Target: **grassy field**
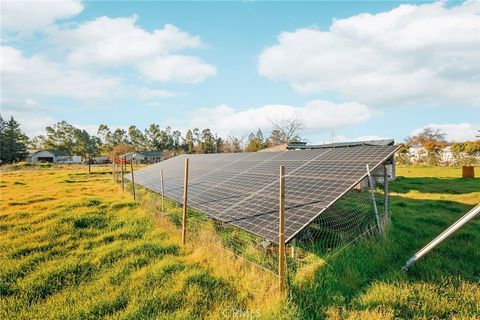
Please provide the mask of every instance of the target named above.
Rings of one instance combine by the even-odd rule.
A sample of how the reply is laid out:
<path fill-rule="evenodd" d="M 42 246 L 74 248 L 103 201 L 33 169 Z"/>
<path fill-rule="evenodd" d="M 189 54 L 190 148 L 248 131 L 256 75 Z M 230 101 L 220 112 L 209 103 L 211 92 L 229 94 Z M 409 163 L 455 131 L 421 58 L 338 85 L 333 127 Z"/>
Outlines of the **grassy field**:
<path fill-rule="evenodd" d="M 478 217 L 422 259 L 405 274 L 400 271 L 406 260 L 480 201 L 480 179 L 469 180 L 461 179 L 461 170 L 457 168 L 423 167 L 399 167 L 397 173 L 399 178 L 391 184 L 391 208 L 392 222 L 387 231 L 387 239 L 372 239 L 359 242 L 349 247 L 330 261 L 318 268 L 309 281 L 302 281 L 293 288 L 293 300 L 297 306 L 302 318 L 321 318 L 325 316 L 334 319 L 416 319 L 480 319 L 480 221 Z"/>
<path fill-rule="evenodd" d="M 0 319 L 89 319 L 100 318 L 123 319 L 185 319 L 220 318 L 232 314 L 251 314 L 274 319 L 285 313 L 280 306 L 280 299 L 270 291 L 273 277 L 259 272 L 256 268 L 243 264 L 224 252 L 209 252 L 202 246 L 182 248 L 178 234 L 169 233 L 168 222 L 155 219 L 135 203 L 127 193 L 122 194 L 107 172 L 97 172 L 90 175 L 77 167 L 71 169 L 51 169 L 2 173 L 0 185 L 1 194 L 0 211 Z"/>
<path fill-rule="evenodd" d="M 353 244 L 331 259 L 317 261 L 294 277 L 287 300 L 283 302 L 270 288 L 275 278 L 219 250 L 212 250 L 203 245 L 181 247 L 178 233 L 172 233 L 168 223 L 160 217 L 152 217 L 146 209 L 135 204 L 128 194 L 122 194 L 113 183 L 107 168 L 95 168 L 96 172 L 90 175 L 81 167 L 22 170 L 2 173 L 0 184 L 0 319 L 199 319 L 203 318 L 340 319 L 431 319 L 480 319 L 480 219 L 477 218 L 421 260 L 406 274 L 399 272 L 405 260 L 480 201 L 480 179 L 466 180 L 459 178 L 461 169 L 418 167 L 397 168 L 399 177 L 391 186 L 391 206 L 392 220 L 385 239 L 368 239 Z"/>

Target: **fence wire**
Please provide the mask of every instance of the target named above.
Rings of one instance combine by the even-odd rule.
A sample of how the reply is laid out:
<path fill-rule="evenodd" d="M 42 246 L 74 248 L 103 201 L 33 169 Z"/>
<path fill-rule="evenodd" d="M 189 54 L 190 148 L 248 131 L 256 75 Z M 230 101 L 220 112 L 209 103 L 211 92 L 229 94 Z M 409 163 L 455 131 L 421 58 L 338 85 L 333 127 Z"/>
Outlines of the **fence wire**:
<path fill-rule="evenodd" d="M 312 257 L 331 258 L 356 241 L 365 237 L 375 236 L 379 234 L 379 228 L 383 233 L 388 223 L 389 215 L 385 211 L 384 180 L 384 165 L 376 168 L 371 174 L 373 185 L 369 185 L 368 178 L 365 178 L 324 211 L 314 220 L 291 240 L 286 247 L 286 255 L 287 270 L 289 275 L 312 262 Z M 187 242 L 207 244 L 214 250 L 226 250 L 235 256 L 261 269 L 277 276 L 278 272 L 278 246 L 270 241 L 266 240 L 227 223 L 213 219 L 204 213 L 187 206 Z M 169 226 L 172 232 L 181 232 L 182 222 L 183 204 L 175 199 L 182 199 L 184 190 L 182 186 L 169 190 L 169 197 L 162 196 L 162 194 L 148 189 L 138 184 L 133 185 L 130 180 L 123 178 L 124 190 L 130 193 L 135 192 L 135 199 L 152 214 L 167 217 L 170 222 Z M 122 184 L 120 165 L 116 165 L 113 174 L 115 183 Z M 165 174 L 164 179 L 183 181 L 184 176 L 179 174 L 172 176 Z M 374 194 L 380 226 L 379 227 L 372 198 L 372 189 Z M 131 174 L 129 165 L 123 171 L 125 177 Z M 288 174 L 285 181 L 288 187 Z M 162 179 L 159 173 L 158 180 Z M 286 202 L 289 196 L 287 192 Z"/>

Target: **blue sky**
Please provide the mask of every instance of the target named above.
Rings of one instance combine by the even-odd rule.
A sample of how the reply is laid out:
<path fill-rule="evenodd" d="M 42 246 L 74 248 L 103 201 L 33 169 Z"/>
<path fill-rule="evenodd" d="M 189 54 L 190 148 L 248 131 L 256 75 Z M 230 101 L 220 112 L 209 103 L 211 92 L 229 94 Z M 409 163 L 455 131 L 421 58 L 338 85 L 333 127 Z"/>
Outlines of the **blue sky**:
<path fill-rule="evenodd" d="M 446 131 L 450 140 L 474 139 L 476 130 L 480 129 L 480 28 L 478 2 L 396 2 L 392 1 L 344 2 L 115 2 L 111 1 L 81 2 L 68 0 L 54 3 L 2 2 L 2 27 L 1 98 L 2 116 L 15 115 L 29 135 L 41 133 L 44 127 L 62 119 L 94 132 L 99 123 L 125 128 L 132 124 L 143 129 L 152 122 L 184 130 L 189 127 L 209 128 L 222 135 L 246 135 L 260 127 L 267 133 L 271 127 L 270 121 L 296 117 L 305 123 L 304 138 L 312 143 L 380 137 L 391 137 L 399 141 L 428 125 Z"/>

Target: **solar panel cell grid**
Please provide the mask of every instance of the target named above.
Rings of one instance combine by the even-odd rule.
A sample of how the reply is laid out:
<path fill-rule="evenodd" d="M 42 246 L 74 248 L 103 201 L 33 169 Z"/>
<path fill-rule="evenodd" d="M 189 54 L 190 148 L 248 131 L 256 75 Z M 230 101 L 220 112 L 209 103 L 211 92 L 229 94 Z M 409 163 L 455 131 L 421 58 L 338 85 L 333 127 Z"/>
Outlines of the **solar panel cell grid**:
<path fill-rule="evenodd" d="M 181 155 L 145 168 L 135 172 L 135 182 L 155 192 L 160 192 L 160 171 L 163 170 L 164 176 L 165 196 L 181 203 L 183 191 L 184 158 L 189 158 L 190 163 L 189 182 L 189 206 L 203 212 L 213 218 L 233 225 L 276 243 L 278 235 L 278 220 L 279 166 L 284 165 L 286 169 L 286 217 L 285 234 L 288 242 L 315 218 L 366 175 L 366 165 L 374 168 L 393 155 L 397 147 L 392 146 L 362 146 L 358 147 L 284 151 L 279 152 Z M 124 176 L 129 179 L 129 175 Z"/>

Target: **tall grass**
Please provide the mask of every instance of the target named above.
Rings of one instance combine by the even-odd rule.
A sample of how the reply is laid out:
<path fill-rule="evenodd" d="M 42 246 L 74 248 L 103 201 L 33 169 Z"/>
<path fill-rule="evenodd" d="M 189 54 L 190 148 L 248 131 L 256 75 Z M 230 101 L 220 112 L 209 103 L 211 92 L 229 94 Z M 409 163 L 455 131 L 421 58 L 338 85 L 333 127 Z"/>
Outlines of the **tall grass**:
<path fill-rule="evenodd" d="M 147 210 L 135 203 L 128 194 L 122 194 L 113 183 L 110 175 L 99 172 L 90 175 L 76 168 L 58 169 L 1 173 L 0 228 L 0 319 L 86 319 L 95 318 L 118 319 L 183 319 L 223 318 L 225 314 L 238 313 L 260 315 L 267 318 L 292 317 L 292 309 L 283 315 L 279 296 L 269 290 L 274 279 L 222 251 L 211 252 L 206 238 L 198 245 L 180 246 L 179 235 L 171 232 L 170 223 L 161 217 L 152 217 Z"/>
<path fill-rule="evenodd" d="M 228 230 L 217 230 L 213 224 L 203 224 L 201 231 L 188 241 L 185 247 L 180 245 L 180 234 L 167 215 L 151 215 L 152 209 L 134 202 L 128 193 L 121 193 L 105 167 L 90 175 L 80 166 L 38 170 L 30 169 L 2 173 L 0 184 L 0 319 L 221 319 L 225 318 L 300 319 L 475 319 L 480 317 L 480 222 L 478 217 L 421 260 L 406 274 L 399 272 L 406 259 L 480 201 L 480 179 L 468 180 L 460 179 L 460 169 L 412 167 L 399 168 L 398 173 L 401 177 L 391 185 L 392 194 L 391 207 L 392 221 L 385 238 L 370 238 L 354 243 L 333 256 L 319 254 L 308 255 L 306 264 L 297 270 L 290 270 L 291 285 L 286 299 L 282 300 L 274 292 L 275 278 L 218 247 L 229 243 Z"/>
<path fill-rule="evenodd" d="M 476 319 L 480 317 L 480 219 L 476 218 L 422 259 L 405 274 L 400 271 L 406 260 L 480 201 L 480 179 L 471 180 L 458 178 L 461 174 L 460 169 L 440 168 L 407 167 L 398 169 L 399 178 L 390 185 L 394 195 L 391 199 L 391 213 L 392 219 L 385 238 L 370 238 L 355 243 L 331 259 L 318 263 L 316 270 L 307 270 L 308 282 L 302 277 L 297 277 L 292 290 L 292 302 L 298 306 L 301 318 L 316 319 L 328 318 L 333 319 Z"/>

